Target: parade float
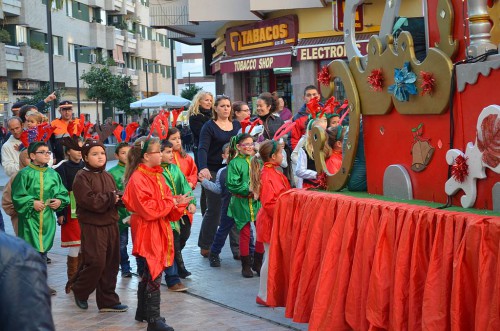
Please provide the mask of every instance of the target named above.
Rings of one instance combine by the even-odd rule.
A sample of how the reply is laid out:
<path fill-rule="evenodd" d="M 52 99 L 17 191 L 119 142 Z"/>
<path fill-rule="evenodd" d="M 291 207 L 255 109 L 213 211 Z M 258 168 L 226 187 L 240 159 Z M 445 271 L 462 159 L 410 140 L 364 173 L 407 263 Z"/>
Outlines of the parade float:
<path fill-rule="evenodd" d="M 370 37 L 366 56 L 362 56 L 354 42 L 354 14 L 364 0 L 347 0 L 345 4 L 344 37 L 349 62 L 335 60 L 325 68 L 326 82 L 321 89 L 326 99 L 332 94 L 335 78 L 341 78 L 349 104 L 349 129 L 341 171 L 335 174 L 328 174 L 321 151 L 326 137 L 322 129 L 314 128 L 316 168 L 324 172 L 327 189 L 334 192 L 292 190 L 280 198 L 276 210 L 270 256 L 267 305 L 286 307 L 286 316 L 297 322 L 308 323 L 311 330 L 500 330 L 500 198 L 500 56 L 498 50 L 500 39 L 500 0 L 427 0 L 424 5 L 425 52 L 416 54 L 412 32 L 404 31 L 395 35 L 395 24 L 399 24 L 399 0 L 386 0 L 379 35 Z M 347 186 L 357 154 L 360 135 L 364 138 L 364 153 L 366 160 L 367 194 L 341 191 Z"/>

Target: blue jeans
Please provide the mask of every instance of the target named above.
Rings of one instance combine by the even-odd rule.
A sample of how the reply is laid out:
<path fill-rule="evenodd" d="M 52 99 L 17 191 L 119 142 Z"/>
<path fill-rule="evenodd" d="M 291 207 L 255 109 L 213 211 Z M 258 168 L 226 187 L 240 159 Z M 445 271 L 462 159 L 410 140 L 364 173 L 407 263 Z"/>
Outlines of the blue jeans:
<path fill-rule="evenodd" d="M 235 224 L 234 219 L 228 216 L 227 215 L 227 209 L 226 212 L 222 211 L 221 219 L 220 224 L 214 237 L 213 243 L 210 248 L 210 251 L 215 254 L 220 254 L 221 251 L 225 244 L 226 239 Z M 251 228 L 250 233 L 250 252 L 252 256 L 255 249 L 253 232 Z"/>
<path fill-rule="evenodd" d="M 181 283 L 180 276 L 179 278 L 178 272 L 177 265 L 175 261 L 174 259 L 173 265 L 165 269 L 165 280 L 167 284 L 168 288 L 175 285 Z"/>
<path fill-rule="evenodd" d="M 2 213 L 1 212 L 0 210 L 0 230 L 5 232 L 5 227 Z"/>
<path fill-rule="evenodd" d="M 128 237 L 129 229 L 128 227 L 121 230 L 120 231 L 120 261 L 121 271 L 122 273 L 126 273 L 131 272 L 131 269 L 129 260 L 129 256 L 127 251 L 128 241 Z"/>

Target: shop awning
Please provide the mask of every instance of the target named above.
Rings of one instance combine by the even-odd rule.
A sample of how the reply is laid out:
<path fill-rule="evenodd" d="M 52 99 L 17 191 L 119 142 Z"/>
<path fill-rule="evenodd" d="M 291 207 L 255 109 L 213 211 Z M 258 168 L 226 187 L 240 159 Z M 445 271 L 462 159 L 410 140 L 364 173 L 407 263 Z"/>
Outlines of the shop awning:
<path fill-rule="evenodd" d="M 297 61 L 312 60 L 338 59 L 347 57 L 343 35 L 337 35 L 339 36 L 324 37 L 318 38 L 300 39 L 296 47 L 297 53 Z M 361 54 L 365 55 L 367 54 L 366 50 L 370 37 L 374 34 L 370 33 L 366 33 L 362 34 L 356 34 L 356 42 Z"/>
<path fill-rule="evenodd" d="M 290 51 L 282 52 L 278 53 L 249 55 L 240 57 L 227 57 L 220 61 L 220 67 L 221 73 L 229 73 L 238 72 L 259 70 L 289 67 L 291 66 L 291 48 Z"/>
<path fill-rule="evenodd" d="M 222 58 L 223 57 L 219 56 L 210 63 L 211 67 L 211 73 L 214 74 L 220 71 L 221 70 L 221 66 L 220 62 Z"/>

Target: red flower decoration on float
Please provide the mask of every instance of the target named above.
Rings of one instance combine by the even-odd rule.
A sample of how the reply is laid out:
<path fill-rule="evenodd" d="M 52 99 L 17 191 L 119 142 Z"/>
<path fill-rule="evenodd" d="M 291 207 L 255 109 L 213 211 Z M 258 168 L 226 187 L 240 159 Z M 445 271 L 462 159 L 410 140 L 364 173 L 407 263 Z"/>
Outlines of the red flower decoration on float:
<path fill-rule="evenodd" d="M 318 81 L 320 84 L 321 85 L 327 86 L 330 84 L 331 78 L 332 78 L 330 74 L 327 66 L 323 66 L 321 70 L 318 74 Z"/>
<path fill-rule="evenodd" d="M 384 84 L 384 78 L 382 73 L 382 69 L 373 69 L 367 79 L 367 80 L 369 84 L 374 91 L 381 92 L 383 88 Z"/>
<path fill-rule="evenodd" d="M 326 190 L 327 188 L 327 180 L 328 178 L 325 172 L 323 172 L 317 175 L 316 183 L 316 187 L 315 188 L 323 190 Z"/>
<path fill-rule="evenodd" d="M 452 176 L 457 182 L 462 183 L 465 181 L 469 174 L 469 167 L 467 163 L 468 157 L 465 157 L 461 155 L 460 155 L 456 157 L 455 162 L 452 167 L 451 172 Z"/>
<path fill-rule="evenodd" d="M 481 124 L 481 130 L 482 134 L 477 136 L 477 145 L 479 149 L 483 154 L 482 157 L 482 161 L 487 165 L 492 168 L 496 168 L 500 163 L 500 122 L 497 115 L 491 114 L 484 118 Z"/>
<path fill-rule="evenodd" d="M 425 94 L 431 95 L 435 87 L 435 79 L 433 75 L 433 73 L 422 71 L 421 70 L 420 75 L 422 81 L 420 87 L 422 91 L 420 96 L 427 95 Z"/>

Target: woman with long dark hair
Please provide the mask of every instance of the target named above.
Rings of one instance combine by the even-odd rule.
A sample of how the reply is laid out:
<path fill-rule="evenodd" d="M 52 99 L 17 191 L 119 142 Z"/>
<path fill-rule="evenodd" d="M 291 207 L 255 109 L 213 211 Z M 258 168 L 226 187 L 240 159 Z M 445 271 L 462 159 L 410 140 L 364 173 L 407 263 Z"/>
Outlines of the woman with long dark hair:
<path fill-rule="evenodd" d="M 231 105 L 231 101 L 229 97 L 225 96 L 219 96 L 216 100 L 213 115 L 213 119 L 205 123 L 200 133 L 198 149 L 198 167 L 200 170 L 199 177 L 215 181 L 217 171 L 224 166 L 222 162 L 221 150 L 224 145 L 229 142 L 231 138 L 237 134 L 241 127 L 240 122 L 232 120 Z M 200 231 L 198 244 L 204 257 L 208 257 L 209 251 L 220 220 L 221 200 L 221 196 L 206 190 L 206 201 L 207 209 L 204 215 L 202 225 Z"/>

